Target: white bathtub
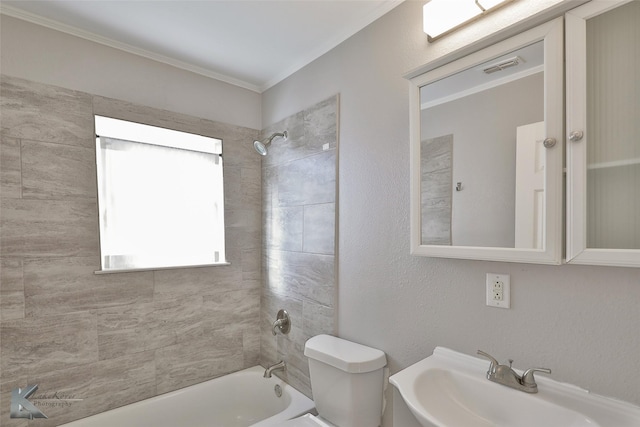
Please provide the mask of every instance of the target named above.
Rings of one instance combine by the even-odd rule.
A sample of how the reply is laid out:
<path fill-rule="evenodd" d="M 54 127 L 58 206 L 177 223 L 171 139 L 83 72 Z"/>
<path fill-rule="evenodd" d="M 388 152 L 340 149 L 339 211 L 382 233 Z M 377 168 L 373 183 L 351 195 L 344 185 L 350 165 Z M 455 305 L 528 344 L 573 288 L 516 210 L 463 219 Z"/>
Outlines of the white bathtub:
<path fill-rule="evenodd" d="M 271 379 L 263 378 L 264 368 L 256 366 L 218 378 L 95 415 L 66 424 L 60 427 L 233 427 L 271 427 L 290 419 L 311 411 L 314 407 L 313 401 L 274 375 Z M 280 386 L 282 393 L 281 397 L 276 396 L 275 389 L 276 385 Z"/>

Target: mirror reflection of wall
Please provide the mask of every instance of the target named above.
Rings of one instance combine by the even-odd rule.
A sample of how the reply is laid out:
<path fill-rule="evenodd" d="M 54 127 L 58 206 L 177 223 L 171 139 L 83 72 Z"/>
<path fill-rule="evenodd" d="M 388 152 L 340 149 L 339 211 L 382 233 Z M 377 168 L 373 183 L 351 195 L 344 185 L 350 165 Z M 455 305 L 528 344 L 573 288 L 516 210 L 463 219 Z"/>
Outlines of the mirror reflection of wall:
<path fill-rule="evenodd" d="M 422 183 L 422 244 L 515 248 L 516 244 L 516 144 L 517 128 L 544 120 L 544 77 L 541 64 L 543 47 L 541 41 L 522 50 L 513 52 L 478 66 L 422 87 L 421 133 Z M 488 74 L 482 71 L 494 64 L 503 62 L 517 56 L 519 65 Z M 538 248 L 542 243 L 534 239 L 528 248 Z M 423 157 L 436 156 L 430 165 Z M 447 191 L 441 192 L 444 181 L 448 183 Z M 481 80 L 485 75 L 494 81 L 490 82 Z M 439 188 L 440 193 L 428 193 L 434 188 Z M 455 189 L 457 182 L 461 182 L 460 192 Z M 450 142 L 446 145 L 442 138 L 449 138 Z M 434 173 L 435 167 L 440 167 L 439 174 Z M 437 177 L 437 183 L 429 181 Z M 448 146 L 451 153 L 445 153 Z"/>
<path fill-rule="evenodd" d="M 453 134 L 421 140 L 421 189 L 422 213 L 421 217 L 422 229 L 421 243 L 429 245 L 451 245 L 452 194 Z"/>
<path fill-rule="evenodd" d="M 611 249 L 640 249 L 640 81 L 637 76 L 640 64 L 640 2 L 634 1 L 587 20 L 587 134 L 589 138 L 587 149 L 587 247 Z"/>

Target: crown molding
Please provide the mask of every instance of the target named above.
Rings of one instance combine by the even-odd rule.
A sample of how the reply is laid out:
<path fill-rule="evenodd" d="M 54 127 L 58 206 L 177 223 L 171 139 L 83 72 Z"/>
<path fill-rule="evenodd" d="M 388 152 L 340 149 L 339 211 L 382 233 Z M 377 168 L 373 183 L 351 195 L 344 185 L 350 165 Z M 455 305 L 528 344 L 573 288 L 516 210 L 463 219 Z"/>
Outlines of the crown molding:
<path fill-rule="evenodd" d="M 0 3 L 0 13 L 15 18 L 81 38 L 93 42 L 149 59 L 226 83 L 259 93 L 262 92 L 261 88 L 257 85 L 238 79 L 186 62 L 172 58 L 108 38 L 65 24 Z"/>

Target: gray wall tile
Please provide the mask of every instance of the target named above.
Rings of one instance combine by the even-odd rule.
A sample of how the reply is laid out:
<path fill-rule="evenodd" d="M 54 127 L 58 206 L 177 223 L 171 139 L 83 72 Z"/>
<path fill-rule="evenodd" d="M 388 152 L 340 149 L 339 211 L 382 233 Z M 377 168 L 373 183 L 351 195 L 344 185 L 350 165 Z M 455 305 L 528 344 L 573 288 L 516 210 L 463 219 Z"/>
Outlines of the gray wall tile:
<path fill-rule="evenodd" d="M 225 226 L 228 228 L 241 228 L 259 231 L 261 226 L 261 219 L 262 217 L 261 212 L 256 209 L 246 209 L 228 210 L 225 211 Z M 230 246 L 236 246 L 230 242 Z"/>
<path fill-rule="evenodd" d="M 335 265 L 336 163 L 338 100 L 337 95 L 289 117 L 263 131 L 263 136 L 286 128 L 291 133 L 288 141 L 277 140 L 263 162 L 263 222 L 264 226 L 263 291 L 261 302 L 261 363 L 265 366 L 284 359 L 287 363 L 287 372 L 278 375 L 307 395 L 311 396 L 307 358 L 303 356 L 305 340 L 319 333 L 335 333 L 335 303 L 337 296 L 335 276 Z M 277 311 L 282 308 L 290 312 L 293 327 L 288 335 L 273 337 L 271 330 Z"/>
<path fill-rule="evenodd" d="M 4 321 L 0 325 L 0 339 L 3 345 L 0 349 L 2 378 L 33 376 L 83 364 L 97 361 L 98 357 L 96 316 L 88 312 L 81 312 L 65 315 Z"/>
<path fill-rule="evenodd" d="M 229 166 L 228 168 L 225 162 L 224 175 L 225 173 L 225 208 L 229 210 L 240 210 L 249 208 L 258 209 L 261 204 L 261 171 L 259 167 L 247 167 Z"/>
<path fill-rule="evenodd" d="M 205 313 L 203 305 L 203 298 L 199 296 L 194 296 L 189 298 L 178 300 L 166 300 L 143 304 L 133 304 L 115 307 L 98 311 L 98 328 L 99 356 L 101 360 L 117 357 L 123 354 L 130 354 L 164 347 L 199 338 L 209 332 L 208 326 L 212 321 Z"/>
<path fill-rule="evenodd" d="M 260 307 L 260 289 L 245 289 L 218 293 L 212 295 L 207 295 L 203 297 L 203 307 L 202 311 L 208 322 L 209 327 L 213 330 L 220 329 L 227 329 L 233 327 L 245 330 L 257 329 L 259 325 Z"/>
<path fill-rule="evenodd" d="M 261 230 L 258 228 L 254 229 L 246 227 L 230 227 L 225 230 L 225 235 L 228 247 L 234 246 L 232 247 L 243 249 L 252 249 L 258 251 L 260 250 L 262 241 L 261 236 Z"/>
<path fill-rule="evenodd" d="M 339 96 L 335 96 L 319 103 L 304 111 L 304 121 L 305 141 L 307 141 L 308 150 L 312 153 L 318 153 L 325 150 L 325 144 L 329 149 L 333 149 L 337 148 L 339 107 Z"/>
<path fill-rule="evenodd" d="M 5 137 L 3 133 L 0 137 L 0 198 L 20 198 L 22 189 L 21 174 L 21 149 L 20 140 L 15 138 Z"/>
<path fill-rule="evenodd" d="M 303 250 L 303 222 L 304 206 L 292 206 L 294 207 L 273 208 L 270 212 L 269 218 L 271 223 L 268 226 L 270 233 L 265 242 L 266 247 L 288 251 L 295 251 L 299 252 Z"/>
<path fill-rule="evenodd" d="M 262 170 L 262 204 L 263 212 L 269 212 L 273 206 L 277 206 L 278 190 L 277 182 L 278 182 L 278 167 L 269 167 L 265 166 Z"/>
<path fill-rule="evenodd" d="M 195 295 L 208 295 L 237 289 L 242 286 L 242 272 L 238 263 L 233 263 L 229 266 L 205 267 L 186 269 L 159 270 L 154 272 L 154 299 L 157 300 L 183 298 Z"/>
<path fill-rule="evenodd" d="M 336 150 L 331 150 L 319 154 L 294 161 L 278 167 L 278 196 L 277 201 L 279 207 L 335 202 L 336 174 Z"/>
<path fill-rule="evenodd" d="M 242 330 L 243 344 L 243 358 L 245 367 L 260 365 L 260 334 L 259 323 L 258 321 L 254 328 Z"/>
<path fill-rule="evenodd" d="M 166 326 L 173 319 L 164 319 L 159 314 L 162 310 L 158 303 L 145 303 L 141 304 L 132 304 L 105 309 L 97 311 L 98 344 L 99 360 L 112 359 L 128 354 L 139 353 L 176 344 L 177 340 L 175 329 Z"/>
<path fill-rule="evenodd" d="M 216 128 L 221 130 L 217 133 L 223 141 L 223 154 L 225 167 L 236 167 L 252 169 L 261 169 L 262 156 L 256 153 L 253 147 L 253 141 L 259 137 L 259 131 L 251 129 L 213 122 L 208 123 L 215 123 Z M 205 127 L 205 132 L 208 132 L 207 127 Z"/>
<path fill-rule="evenodd" d="M 268 275 L 265 279 L 265 288 L 275 293 L 285 294 L 300 298 L 305 298 L 327 306 L 333 306 L 336 285 L 335 280 L 335 257 L 330 255 L 313 254 L 272 250 L 267 250 L 267 263 Z"/>
<path fill-rule="evenodd" d="M 303 251 L 312 253 L 327 254 L 333 255 L 335 251 L 335 203 L 325 203 L 327 204 L 308 205 L 304 207 L 304 240 Z"/>
<path fill-rule="evenodd" d="M 262 256 L 261 251 L 257 251 L 252 249 L 241 249 L 242 275 L 242 281 L 258 281 L 257 285 L 251 287 L 260 288 L 261 273 L 262 265 Z"/>
<path fill-rule="evenodd" d="M 269 148 L 269 154 L 262 158 L 263 165 L 268 167 L 285 163 L 309 155 L 306 148 L 307 141 L 305 140 L 304 121 L 304 112 L 300 112 L 286 118 L 280 122 L 265 129 L 261 132 L 261 138 L 265 138 L 275 133 L 281 133 L 286 130 L 288 134 L 287 140 L 280 138 L 274 139 Z"/>
<path fill-rule="evenodd" d="M 235 329 L 228 330 L 216 330 L 209 334 L 198 339 L 163 348 L 156 350 L 156 367 L 157 393 L 163 393 L 191 385 L 244 368 L 244 356 L 242 332 Z"/>
<path fill-rule="evenodd" d="M 59 314 L 103 308 L 151 301 L 153 296 L 153 273 L 149 272 L 94 275 L 95 271 L 100 269 L 100 262 L 99 257 L 66 257 L 64 258 L 46 258 L 28 259 L 24 260 L 25 296 L 26 314 L 30 317 L 34 317 Z"/>
<path fill-rule="evenodd" d="M 95 135 L 90 95 L 84 93 L 6 76 L 0 76 L 0 82 L 2 93 L 0 100 L 0 109 L 2 113 L 2 120 L 1 127 L 3 135 L 17 138 L 47 142 L 55 142 L 70 145 L 83 146 L 89 148 L 93 146 Z"/>
<path fill-rule="evenodd" d="M 88 148 L 58 144 L 37 142 L 22 140 L 22 194 L 24 198 L 97 198 L 96 172 L 96 157 L 94 148 Z"/>
<path fill-rule="evenodd" d="M 309 301 L 304 300 L 303 303 L 303 327 L 302 327 L 304 335 L 303 339 L 306 340 L 314 336 L 321 334 L 328 334 L 333 335 L 337 333 L 336 310 L 335 308 L 325 306 Z"/>
<path fill-rule="evenodd" d="M 261 160 L 251 146 L 259 131 L 2 76 L 2 112 L 0 194 L 3 212 L 0 221 L 1 270 L 0 295 L 0 384 L 3 403 L 13 387 L 38 382 L 41 391 L 70 392 L 84 399 L 65 410 L 51 409 L 49 419 L 30 422 L 39 426 L 56 425 L 251 366 L 260 361 L 260 301 L 262 262 L 261 239 L 262 235 Z M 95 143 L 92 108 L 98 114 L 222 138 L 224 156 L 227 254 L 230 266 L 94 275 L 99 266 L 99 236 L 95 181 Z M 8 405 L 2 405 L 0 425 L 8 418 Z M 7 425 L 21 427 L 31 424 L 13 419 Z"/>
<path fill-rule="evenodd" d="M 3 199 L 2 206 L 2 216 L 0 220 L 0 253 L 4 256 L 90 256 L 99 254 L 97 201 L 93 200 L 45 200 Z"/>
<path fill-rule="evenodd" d="M 30 400 L 50 418 L 34 420 L 31 424 L 35 426 L 52 427 L 81 418 L 118 407 L 156 395 L 154 351 L 87 364 L 30 377 L 30 383 L 37 383 L 39 387 L 37 391 Z M 55 393 L 66 398 L 83 399 L 79 401 L 67 402 L 69 406 L 59 406 L 57 401 L 52 402 L 37 399 L 37 397 L 45 398 L 50 396 Z"/>
<path fill-rule="evenodd" d="M 4 320 L 25 318 L 25 303 L 23 273 L 23 262 L 21 258 L 0 258 L 0 321 Z"/>

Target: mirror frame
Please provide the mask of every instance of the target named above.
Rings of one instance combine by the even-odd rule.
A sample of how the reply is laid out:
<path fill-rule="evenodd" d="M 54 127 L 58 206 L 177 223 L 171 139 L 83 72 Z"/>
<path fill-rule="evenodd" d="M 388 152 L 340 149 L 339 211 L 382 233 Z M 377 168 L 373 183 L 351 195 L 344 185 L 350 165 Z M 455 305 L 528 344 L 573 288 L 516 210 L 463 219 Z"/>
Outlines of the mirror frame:
<path fill-rule="evenodd" d="M 587 232 L 587 172 L 587 147 L 589 135 L 585 135 L 579 142 L 570 142 L 567 146 L 567 223 L 566 258 L 568 264 L 602 265 L 630 267 L 640 267 L 640 249 L 604 249 L 588 248 L 586 240 Z M 579 129 L 586 130 L 587 116 L 586 88 L 587 84 L 587 69 L 586 20 L 628 3 L 631 0 L 603 1 L 598 0 L 569 11 L 566 15 L 566 40 L 567 50 L 566 54 L 567 74 L 566 86 L 567 96 L 567 132 Z"/>
<path fill-rule="evenodd" d="M 564 145 L 563 116 L 564 107 L 563 92 L 563 18 L 560 17 L 546 23 L 414 77 L 410 78 L 410 226 L 411 233 L 410 246 L 412 255 L 435 257 L 546 264 L 561 264 L 562 254 L 563 149 Z M 484 247 L 423 245 L 421 239 L 420 149 L 421 131 L 420 87 L 538 41 L 544 41 L 544 107 L 545 137 L 557 139 L 554 148 L 546 149 L 545 180 L 544 249 Z M 422 68 L 429 69 L 429 63 Z"/>

